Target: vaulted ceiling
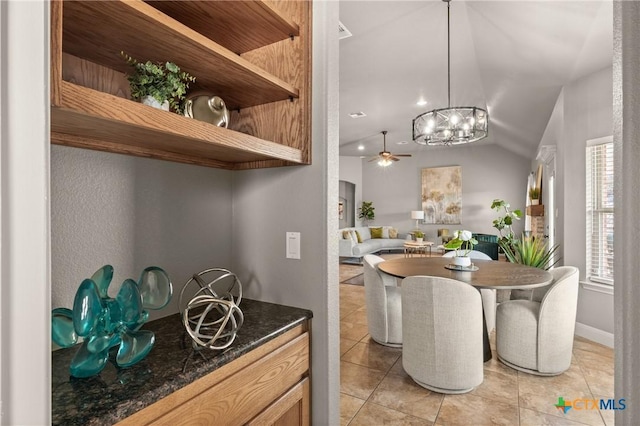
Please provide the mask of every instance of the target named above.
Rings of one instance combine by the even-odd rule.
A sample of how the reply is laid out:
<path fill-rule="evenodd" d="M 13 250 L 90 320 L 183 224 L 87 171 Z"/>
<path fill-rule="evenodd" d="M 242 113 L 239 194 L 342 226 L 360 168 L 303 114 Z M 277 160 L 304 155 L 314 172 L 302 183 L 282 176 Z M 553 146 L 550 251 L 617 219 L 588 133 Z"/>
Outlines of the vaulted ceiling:
<path fill-rule="evenodd" d="M 523 156 L 533 158 L 563 85 L 612 65 L 612 2 L 608 0 L 576 1 L 452 1 L 451 5 L 451 106 L 478 106 L 487 109 L 490 115 L 489 136 L 475 144 L 496 144 Z M 371 156 L 382 150 L 382 130 L 388 130 L 387 149 L 395 153 L 424 151 L 437 148 L 418 145 L 412 141 L 412 119 L 421 112 L 447 106 L 447 7 L 444 1 L 356 1 L 340 0 L 340 21 L 354 35 L 340 40 L 340 155 Z M 366 117 L 350 118 L 349 113 L 364 112 Z M 421 99 L 428 101 L 424 107 L 415 105 Z"/>

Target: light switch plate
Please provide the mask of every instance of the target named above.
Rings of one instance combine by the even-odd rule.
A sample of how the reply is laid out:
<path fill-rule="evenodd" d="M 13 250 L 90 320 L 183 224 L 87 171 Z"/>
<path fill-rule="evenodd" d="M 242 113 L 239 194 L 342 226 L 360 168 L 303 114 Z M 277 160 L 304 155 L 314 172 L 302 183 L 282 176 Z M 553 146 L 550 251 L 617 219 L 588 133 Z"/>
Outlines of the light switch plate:
<path fill-rule="evenodd" d="M 286 258 L 293 259 L 300 259 L 300 232 L 286 232 Z"/>

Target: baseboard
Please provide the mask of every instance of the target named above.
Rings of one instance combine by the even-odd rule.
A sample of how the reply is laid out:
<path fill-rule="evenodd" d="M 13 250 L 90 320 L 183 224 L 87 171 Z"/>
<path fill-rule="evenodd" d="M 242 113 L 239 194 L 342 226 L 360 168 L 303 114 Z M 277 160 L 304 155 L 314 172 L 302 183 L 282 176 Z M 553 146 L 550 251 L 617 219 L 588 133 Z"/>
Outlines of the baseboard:
<path fill-rule="evenodd" d="M 577 322 L 576 321 L 575 334 L 579 336 L 612 348 L 614 347 L 614 334 Z"/>

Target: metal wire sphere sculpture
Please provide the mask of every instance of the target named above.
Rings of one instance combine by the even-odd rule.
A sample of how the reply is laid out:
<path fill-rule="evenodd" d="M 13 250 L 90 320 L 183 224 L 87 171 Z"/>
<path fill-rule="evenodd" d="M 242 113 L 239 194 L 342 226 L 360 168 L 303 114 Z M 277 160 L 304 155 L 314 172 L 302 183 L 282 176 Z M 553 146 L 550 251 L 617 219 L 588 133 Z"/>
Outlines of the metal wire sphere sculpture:
<path fill-rule="evenodd" d="M 236 338 L 237 332 L 241 327 L 244 319 L 242 311 L 239 307 L 242 297 L 242 286 L 240 281 L 234 273 L 226 269 L 220 268 L 211 268 L 195 274 L 186 282 L 180 293 L 179 306 L 182 313 L 182 320 L 186 331 L 191 338 L 194 349 L 206 348 L 220 350 L 228 348 Z M 188 301 L 184 298 L 188 287 L 191 292 L 195 291 Z"/>

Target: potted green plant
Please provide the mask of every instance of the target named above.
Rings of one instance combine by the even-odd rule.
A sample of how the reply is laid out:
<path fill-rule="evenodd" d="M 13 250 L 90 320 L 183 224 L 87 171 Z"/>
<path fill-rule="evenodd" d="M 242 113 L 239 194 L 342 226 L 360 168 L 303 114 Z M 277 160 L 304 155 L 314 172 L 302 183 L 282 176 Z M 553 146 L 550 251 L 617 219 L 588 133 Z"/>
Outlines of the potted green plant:
<path fill-rule="evenodd" d="M 195 82 L 196 78 L 183 71 L 175 64 L 171 62 L 159 63 L 154 63 L 150 61 L 140 62 L 125 53 L 121 51 L 121 55 L 130 66 L 134 69 L 133 73 L 126 75 L 130 85 L 132 99 L 137 100 L 145 104 L 150 105 L 163 110 L 172 110 L 179 114 L 183 114 L 185 96 L 190 83 Z"/>
<path fill-rule="evenodd" d="M 533 187 L 529 189 L 529 196 L 532 205 L 538 205 L 539 203 L 540 193 L 540 189 L 536 187 Z"/>
<path fill-rule="evenodd" d="M 375 207 L 373 207 L 373 202 L 362 201 L 361 206 L 359 209 L 359 213 L 358 218 L 362 220 L 366 223 L 367 221 L 374 220 L 375 218 Z"/>
<path fill-rule="evenodd" d="M 519 220 L 522 216 L 522 211 L 518 209 L 512 211 L 510 204 L 503 200 L 499 199 L 494 199 L 490 208 L 499 212 L 502 211 L 502 215 L 493 221 L 493 227 L 498 230 L 500 237 L 498 243 L 503 250 L 505 246 L 511 246 L 514 239 L 514 233 L 512 227 L 515 220 Z"/>
<path fill-rule="evenodd" d="M 554 258 L 555 254 L 559 247 L 558 244 L 548 249 L 547 243 L 542 240 L 522 235 L 521 238 L 513 241 L 511 246 L 504 246 L 505 255 L 510 262 L 531 266 L 542 269 L 548 270 L 560 260 Z"/>
<path fill-rule="evenodd" d="M 417 230 L 418 231 L 414 231 L 413 234 L 415 236 L 416 240 L 416 242 L 421 243 L 422 243 L 425 235 L 423 231 Z"/>
<path fill-rule="evenodd" d="M 473 236 L 472 232 L 467 230 L 456 230 L 453 235 L 453 239 L 443 246 L 450 250 L 455 250 L 455 256 L 453 259 L 453 263 L 458 266 L 469 267 L 471 264 L 471 260 L 469 256 L 469 253 L 478 242 Z"/>

